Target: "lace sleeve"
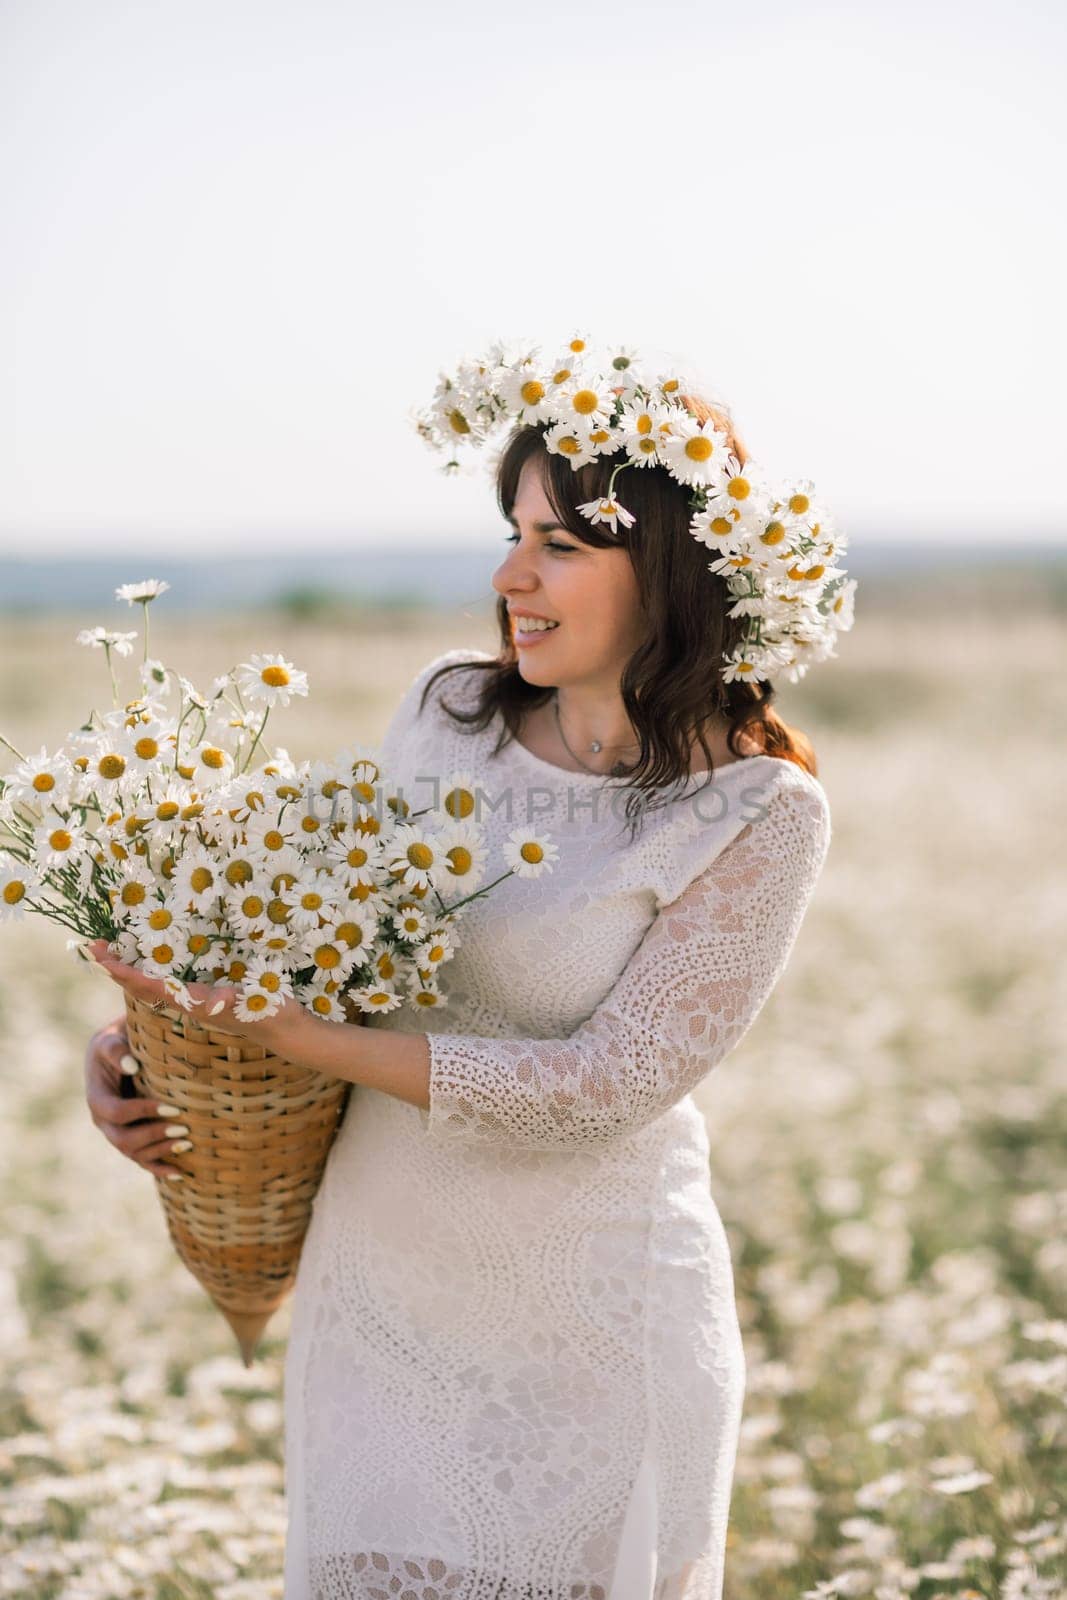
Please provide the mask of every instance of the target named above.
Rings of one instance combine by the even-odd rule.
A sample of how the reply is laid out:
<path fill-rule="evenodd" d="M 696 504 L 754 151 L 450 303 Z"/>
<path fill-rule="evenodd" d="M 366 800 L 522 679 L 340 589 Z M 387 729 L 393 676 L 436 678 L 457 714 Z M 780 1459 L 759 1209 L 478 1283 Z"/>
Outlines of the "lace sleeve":
<path fill-rule="evenodd" d="M 502 1039 L 428 1032 L 431 1063 L 427 1136 L 485 1145 L 511 1143 L 545 1151 L 600 1145 L 647 1125 L 690 1092 L 747 1033 L 785 967 L 828 850 L 831 832 L 829 807 L 822 787 L 793 774 L 767 801 L 764 815 L 750 823 L 674 901 L 663 906 L 610 991 L 585 1022 L 566 1039 Z M 516 973 L 516 981 L 529 981 L 534 975 Z"/>

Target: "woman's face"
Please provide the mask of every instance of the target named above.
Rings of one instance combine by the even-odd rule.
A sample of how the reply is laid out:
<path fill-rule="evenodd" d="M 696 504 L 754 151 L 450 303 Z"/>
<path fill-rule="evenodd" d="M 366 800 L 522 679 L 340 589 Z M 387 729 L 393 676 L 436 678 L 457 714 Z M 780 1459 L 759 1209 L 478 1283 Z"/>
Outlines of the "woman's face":
<path fill-rule="evenodd" d="M 544 490 L 536 457 L 524 463 L 512 512 L 509 554 L 492 575 L 493 587 L 507 599 L 520 672 L 527 681 L 541 686 L 587 685 L 609 694 L 617 693 L 624 664 L 645 635 L 635 573 L 625 549 L 586 546 L 558 523 Z M 552 630 L 522 634 L 520 610 L 558 623 Z"/>

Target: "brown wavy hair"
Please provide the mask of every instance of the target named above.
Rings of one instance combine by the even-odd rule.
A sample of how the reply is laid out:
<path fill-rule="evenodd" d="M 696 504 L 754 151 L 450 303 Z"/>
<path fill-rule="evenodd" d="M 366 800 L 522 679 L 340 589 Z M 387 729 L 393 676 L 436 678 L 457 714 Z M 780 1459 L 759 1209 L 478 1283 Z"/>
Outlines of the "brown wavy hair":
<path fill-rule="evenodd" d="M 702 730 L 709 719 L 726 719 L 728 749 L 738 758 L 742 736 L 754 741 L 760 753 L 793 762 L 817 777 L 814 749 L 805 733 L 786 725 L 772 708 L 776 690 L 769 681 L 724 683 L 720 671 L 722 656 L 742 641 L 746 619 L 727 616 L 732 599 L 723 576 L 708 570 L 709 551 L 689 533 L 691 491 L 660 466 L 628 468 L 618 479 L 621 502 L 636 515 L 635 525 L 614 535 L 606 524 L 591 524 L 577 506 L 605 495 L 618 456 L 601 457 L 574 471 L 566 458 L 544 446 L 545 423 L 514 428 L 501 452 L 496 471 L 496 499 L 505 518 L 512 512 L 524 464 L 536 459 L 547 497 L 562 527 L 587 546 L 623 546 L 629 554 L 648 626 L 644 640 L 625 663 L 620 680 L 621 699 L 640 743 L 640 753 L 621 781 L 632 790 L 626 805 L 632 835 L 643 811 L 655 807 L 649 795 L 662 787 L 669 792 L 690 777 L 690 738 L 695 734 L 708 762 L 708 786 L 715 780 L 712 758 Z M 437 678 L 459 670 L 481 672 L 477 704 L 467 712 L 440 703 L 456 722 L 482 732 L 499 713 L 502 725 L 493 754 L 520 735 L 527 712 L 551 700 L 555 687 L 529 684 L 519 672 L 505 596 L 496 602 L 501 644 L 497 658 L 482 662 L 453 662 L 438 668 L 424 688 L 420 710 Z M 728 437 L 731 449 L 743 466 L 748 455 L 727 413 L 696 395 L 678 397 L 697 421 L 712 420 Z"/>

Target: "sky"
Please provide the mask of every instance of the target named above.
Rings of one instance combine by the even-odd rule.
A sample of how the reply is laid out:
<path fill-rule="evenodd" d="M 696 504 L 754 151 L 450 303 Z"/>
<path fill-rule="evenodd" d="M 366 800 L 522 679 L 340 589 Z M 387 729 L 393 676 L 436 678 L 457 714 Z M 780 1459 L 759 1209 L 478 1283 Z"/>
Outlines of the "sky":
<path fill-rule="evenodd" d="M 683 361 L 728 399 L 749 452 L 774 476 L 807 476 L 848 535 L 990 544 L 1067 535 L 1062 463 L 1065 304 L 1066 11 L 1050 4 L 721 4 L 689 0 L 365 5 L 346 0 L 0 0 L 0 550 L 19 555 L 120 552 L 248 555 L 381 544 L 490 543 L 502 533 L 486 462 L 451 480 L 413 431 L 410 413 L 430 400 L 439 375 L 500 338 L 535 342 L 550 356 L 575 332 Z"/>

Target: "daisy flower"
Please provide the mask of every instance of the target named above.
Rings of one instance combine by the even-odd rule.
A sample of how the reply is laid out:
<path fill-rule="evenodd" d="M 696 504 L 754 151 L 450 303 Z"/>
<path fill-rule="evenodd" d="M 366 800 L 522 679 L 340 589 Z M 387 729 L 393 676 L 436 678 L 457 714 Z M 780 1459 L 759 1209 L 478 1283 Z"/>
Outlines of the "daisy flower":
<path fill-rule="evenodd" d="M 722 464 L 720 479 L 706 498 L 704 511 L 712 516 L 722 515 L 735 522 L 745 519 L 750 529 L 769 519 L 769 494 L 763 477 L 750 462 L 742 469 L 735 456 L 728 454 Z"/>
<path fill-rule="evenodd" d="M 552 870 L 552 863 L 558 859 L 559 849 L 546 837 L 520 827 L 511 831 L 502 848 L 506 861 L 514 873 L 520 877 L 529 878 L 540 876 L 543 872 Z"/>
<path fill-rule="evenodd" d="M 351 912 L 345 913 L 329 924 L 325 931 L 331 942 L 346 947 L 355 954 L 371 950 L 378 938 L 380 925 L 378 917 L 362 908 L 354 908 Z"/>
<path fill-rule="evenodd" d="M 38 867 L 44 870 L 65 866 L 75 861 L 78 856 L 87 846 L 89 842 L 84 828 L 72 818 L 66 818 L 58 813 L 46 813 L 34 830 L 33 845 L 34 858 Z"/>
<path fill-rule="evenodd" d="M 397 829 L 386 850 L 386 865 L 406 889 L 425 889 L 434 886 L 443 868 L 436 837 L 423 829 L 409 824 L 401 824 Z"/>
<path fill-rule="evenodd" d="M 529 425 L 555 421 L 556 411 L 551 395 L 552 391 L 548 374 L 540 373 L 531 362 L 516 370 L 509 370 L 501 378 L 498 389 L 499 396 L 519 422 Z"/>
<path fill-rule="evenodd" d="M 67 756 L 61 751 L 50 757 L 42 745 L 38 755 L 21 761 L 4 780 L 4 799 L 55 809 L 67 807 L 74 782 L 74 771 Z"/>
<path fill-rule="evenodd" d="M 172 754 L 172 748 L 167 738 L 168 732 L 158 720 L 150 716 L 136 719 L 132 725 L 126 729 L 121 744 L 121 752 L 126 758 L 128 768 L 132 774 L 143 775 L 155 773 Z"/>
<path fill-rule="evenodd" d="M 289 924 L 296 932 L 313 931 L 337 912 L 338 906 L 337 890 L 329 875 L 307 867 L 300 873 L 292 884 L 281 892 L 281 897 L 291 909 Z"/>
<path fill-rule="evenodd" d="M 5 853 L 0 853 L 0 921 L 11 922 L 22 920 L 27 910 L 32 908 L 28 905 L 29 897 L 41 887 L 41 878 L 31 865 L 20 861 Z"/>
<path fill-rule="evenodd" d="M 203 791 L 209 791 L 229 781 L 233 771 L 234 762 L 231 753 L 218 745 L 204 741 L 187 751 L 180 764 L 181 774 Z"/>
<path fill-rule="evenodd" d="M 161 697 L 167 697 L 172 691 L 171 675 L 162 661 L 154 658 L 148 658 L 142 662 L 139 670 L 142 685 L 146 692 Z"/>
<path fill-rule="evenodd" d="M 331 835 L 325 846 L 325 853 L 328 861 L 343 866 L 349 887 L 359 882 L 371 888 L 376 885 L 382 862 L 383 846 L 376 837 L 359 831 L 350 825 L 346 825 L 335 835 Z"/>
<path fill-rule="evenodd" d="M 452 939 L 448 933 L 435 927 L 424 943 L 412 952 L 413 958 L 420 969 L 434 969 L 453 958 L 455 949 Z"/>
<path fill-rule="evenodd" d="M 636 520 L 635 516 L 618 503 L 614 498 L 606 496 L 599 499 L 579 505 L 578 509 L 592 524 L 607 523 L 614 534 L 618 532 L 617 523 L 621 521 L 625 529 L 633 526 Z"/>
<path fill-rule="evenodd" d="M 308 955 L 308 965 L 314 966 L 317 979 L 337 978 L 342 980 L 348 976 L 356 964 L 357 959 L 356 954 L 350 946 L 343 942 L 327 937 L 315 941 L 309 940 L 305 945 Z"/>
<path fill-rule="evenodd" d="M 569 461 L 573 471 L 597 458 L 597 453 L 590 442 L 588 428 L 559 423 L 549 429 L 544 436 L 544 445 L 549 452 L 562 455 Z"/>
<path fill-rule="evenodd" d="M 268 917 L 268 907 L 272 898 L 270 887 L 259 882 L 253 882 L 229 893 L 223 898 L 227 924 L 242 938 L 250 939 L 256 934 L 262 935 L 270 925 Z"/>
<path fill-rule="evenodd" d="M 338 1023 L 347 1023 L 348 1019 L 344 1003 L 338 990 L 331 991 L 318 984 L 302 984 L 296 991 L 296 996 L 308 1011 L 320 1019 Z"/>
<path fill-rule="evenodd" d="M 474 891 L 483 880 L 488 854 L 482 833 L 477 826 L 463 821 L 447 823 L 436 831 L 438 847 L 441 853 L 444 868 L 439 885 L 443 894 L 449 885 L 466 893 Z"/>
<path fill-rule="evenodd" d="M 434 981 L 422 982 L 417 980 L 407 985 L 407 996 L 416 1007 L 424 1010 L 444 1008 L 448 1003 L 447 998 Z"/>
<path fill-rule="evenodd" d="M 631 464 L 639 466 L 654 466 L 660 462 L 660 440 L 668 436 L 669 412 L 667 407 L 652 401 L 634 399 L 623 406 L 618 428 L 622 443 Z"/>
<path fill-rule="evenodd" d="M 671 419 L 670 433 L 661 438 L 659 448 L 660 456 L 671 475 L 685 485 L 710 486 L 717 491 L 722 485 L 722 465 L 730 455 L 728 438 L 712 419 L 702 422 L 687 414 Z"/>
<path fill-rule="evenodd" d="M 469 769 L 458 769 L 450 772 L 442 784 L 443 794 L 437 809 L 443 812 L 451 821 L 463 821 L 476 813 L 475 777 Z"/>
<path fill-rule="evenodd" d="M 146 579 L 139 582 L 124 584 L 115 589 L 115 600 L 124 600 L 131 604 L 140 603 L 146 605 L 170 588 L 170 584 L 165 580 L 153 579 Z"/>
<path fill-rule="evenodd" d="M 398 937 L 404 941 L 413 942 L 425 939 L 429 926 L 429 920 L 424 912 L 414 905 L 406 904 L 392 914 L 392 922 Z"/>
<path fill-rule="evenodd" d="M 224 870 L 212 853 L 198 842 L 185 846 L 171 881 L 171 887 L 174 898 L 189 910 L 201 915 L 207 914 L 228 887 L 223 874 Z"/>
<path fill-rule="evenodd" d="M 270 708 L 276 705 L 287 706 L 292 695 L 307 695 L 308 681 L 305 673 L 297 670 L 280 655 L 253 654 L 249 662 L 243 664 L 237 669 L 239 690 L 251 703 L 263 705 Z"/>
<path fill-rule="evenodd" d="M 614 414 L 616 398 L 611 388 L 602 377 L 596 375 L 590 378 L 577 377 L 569 383 L 556 389 L 553 398 L 553 410 L 558 423 L 571 428 L 578 428 L 587 432 L 595 428 L 608 427 Z"/>
<path fill-rule="evenodd" d="M 81 630 L 76 637 L 76 643 L 93 648 L 102 648 L 106 651 L 114 650 L 117 655 L 125 657 L 132 653 L 133 644 L 137 637 L 137 632 L 118 632 L 99 626 Z"/>
<path fill-rule="evenodd" d="M 148 864 L 141 857 L 134 855 L 118 864 L 118 883 L 109 891 L 113 918 L 127 919 L 148 906 L 154 900 L 158 887 L 158 880 Z"/>
<path fill-rule="evenodd" d="M 374 982 L 348 990 L 351 1001 L 360 1011 L 370 1014 L 386 1014 L 395 1010 L 403 1004 L 403 997 L 389 982 Z"/>
<path fill-rule="evenodd" d="M 294 849 L 294 841 L 297 835 L 294 815 L 291 806 L 281 813 L 273 807 L 269 810 L 251 815 L 245 825 L 245 851 L 263 868 L 273 870 L 271 863 L 281 859 L 284 852 L 286 860 L 291 859 Z"/>
<path fill-rule="evenodd" d="M 98 737 L 95 742 L 93 752 L 89 755 L 85 772 L 86 781 L 90 789 L 95 791 L 105 800 L 117 795 L 126 785 L 126 777 L 129 764 L 122 739 L 112 740 Z"/>

